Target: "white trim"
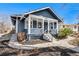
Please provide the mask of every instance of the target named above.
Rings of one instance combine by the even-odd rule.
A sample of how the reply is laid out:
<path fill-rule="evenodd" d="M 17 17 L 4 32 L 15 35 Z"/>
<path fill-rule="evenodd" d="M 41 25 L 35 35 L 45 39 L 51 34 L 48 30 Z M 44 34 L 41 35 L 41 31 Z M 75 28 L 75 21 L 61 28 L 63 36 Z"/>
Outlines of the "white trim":
<path fill-rule="evenodd" d="M 44 8 L 38 9 L 27 13 L 23 13 L 26 14 L 24 15 L 29 14 L 40 11 L 41 10 L 48 9 L 49 8 L 50 10 L 50 7 L 46 7 Z"/>

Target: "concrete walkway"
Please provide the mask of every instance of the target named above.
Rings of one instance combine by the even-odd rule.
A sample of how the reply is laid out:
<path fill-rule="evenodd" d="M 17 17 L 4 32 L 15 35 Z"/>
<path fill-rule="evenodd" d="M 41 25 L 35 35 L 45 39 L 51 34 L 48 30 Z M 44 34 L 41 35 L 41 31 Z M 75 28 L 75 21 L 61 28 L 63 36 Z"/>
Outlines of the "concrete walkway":
<path fill-rule="evenodd" d="M 14 38 L 15 34 L 12 39 L 11 41 L 10 39 L 9 46 L 11 47 L 21 49 L 27 49 L 27 50 L 31 49 L 40 48 L 51 47 L 52 45 L 52 47 L 56 46 L 60 46 L 70 49 L 74 51 L 79 52 L 79 47 L 75 46 L 69 44 L 68 41 L 73 39 L 75 38 L 69 37 L 67 38 L 69 39 L 58 40 L 60 41 L 55 40 L 55 39 L 51 42 L 44 43 L 32 45 L 23 45 L 18 43 Z M 15 36 L 15 38 L 16 38 L 16 37 Z"/>
<path fill-rule="evenodd" d="M 79 52 L 79 47 L 72 45 L 71 45 L 68 43 L 69 41 L 74 39 L 74 37 L 68 37 L 68 39 L 59 40 L 59 41 L 54 40 L 53 42 L 53 46 L 60 46 L 65 47 L 74 51 Z"/>

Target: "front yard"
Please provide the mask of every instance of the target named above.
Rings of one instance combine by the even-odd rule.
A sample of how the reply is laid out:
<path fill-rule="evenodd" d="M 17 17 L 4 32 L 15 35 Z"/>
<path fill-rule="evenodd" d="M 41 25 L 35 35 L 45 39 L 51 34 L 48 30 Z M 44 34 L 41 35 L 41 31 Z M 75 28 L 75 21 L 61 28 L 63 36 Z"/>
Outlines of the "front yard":
<path fill-rule="evenodd" d="M 72 56 L 76 55 L 79 56 L 79 53 L 76 52 L 71 50 L 64 47 L 60 47 L 54 46 L 56 47 L 50 47 L 37 49 L 27 50 L 23 50 L 15 49 L 11 48 L 6 45 L 2 44 L 3 45 L 5 46 L 0 47 L 0 56 Z M 6 43 L 7 43 L 7 42 L 6 41 Z"/>
<path fill-rule="evenodd" d="M 12 48 L 8 46 L 9 41 L 11 37 L 11 34 L 8 34 L 6 35 L 1 38 L 0 39 L 0 56 L 19 56 L 17 55 L 21 56 L 19 55 L 26 56 L 79 56 L 79 47 L 77 46 L 75 46 L 69 43 L 70 41 L 76 38 L 76 37 L 72 35 L 67 37 L 68 38 L 64 38 L 61 40 L 55 40 L 57 39 L 53 40 L 53 42 L 49 42 L 40 40 L 41 41 L 37 40 L 27 42 L 28 45 L 33 45 L 31 44 L 36 45 L 43 48 L 30 49 L 32 50 L 18 49 Z M 39 42 L 40 45 L 38 45 Z M 78 39 L 78 36 L 77 37 Z M 49 43 L 51 44 L 48 44 Z M 50 47 L 50 45 L 51 45 L 51 46 Z M 77 51 L 78 51 L 78 52 L 77 53 Z"/>

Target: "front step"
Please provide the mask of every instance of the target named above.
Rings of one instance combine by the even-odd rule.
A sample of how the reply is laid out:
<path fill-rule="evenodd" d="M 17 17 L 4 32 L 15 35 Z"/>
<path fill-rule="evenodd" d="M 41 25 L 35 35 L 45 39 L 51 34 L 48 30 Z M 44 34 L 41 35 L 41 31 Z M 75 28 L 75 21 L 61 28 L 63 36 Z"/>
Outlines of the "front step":
<path fill-rule="evenodd" d="M 51 40 L 52 42 L 54 38 L 50 33 L 46 33 L 44 34 L 43 35 L 43 39 L 44 39 L 51 42 Z"/>

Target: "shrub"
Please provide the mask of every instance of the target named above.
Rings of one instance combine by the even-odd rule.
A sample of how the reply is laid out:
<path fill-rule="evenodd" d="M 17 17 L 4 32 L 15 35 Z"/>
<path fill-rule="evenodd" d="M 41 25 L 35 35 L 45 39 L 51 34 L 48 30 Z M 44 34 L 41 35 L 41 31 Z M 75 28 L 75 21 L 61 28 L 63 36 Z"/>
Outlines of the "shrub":
<path fill-rule="evenodd" d="M 58 38 L 65 38 L 69 35 L 73 33 L 73 31 L 69 28 L 63 28 L 65 29 L 60 29 L 58 34 Z"/>

